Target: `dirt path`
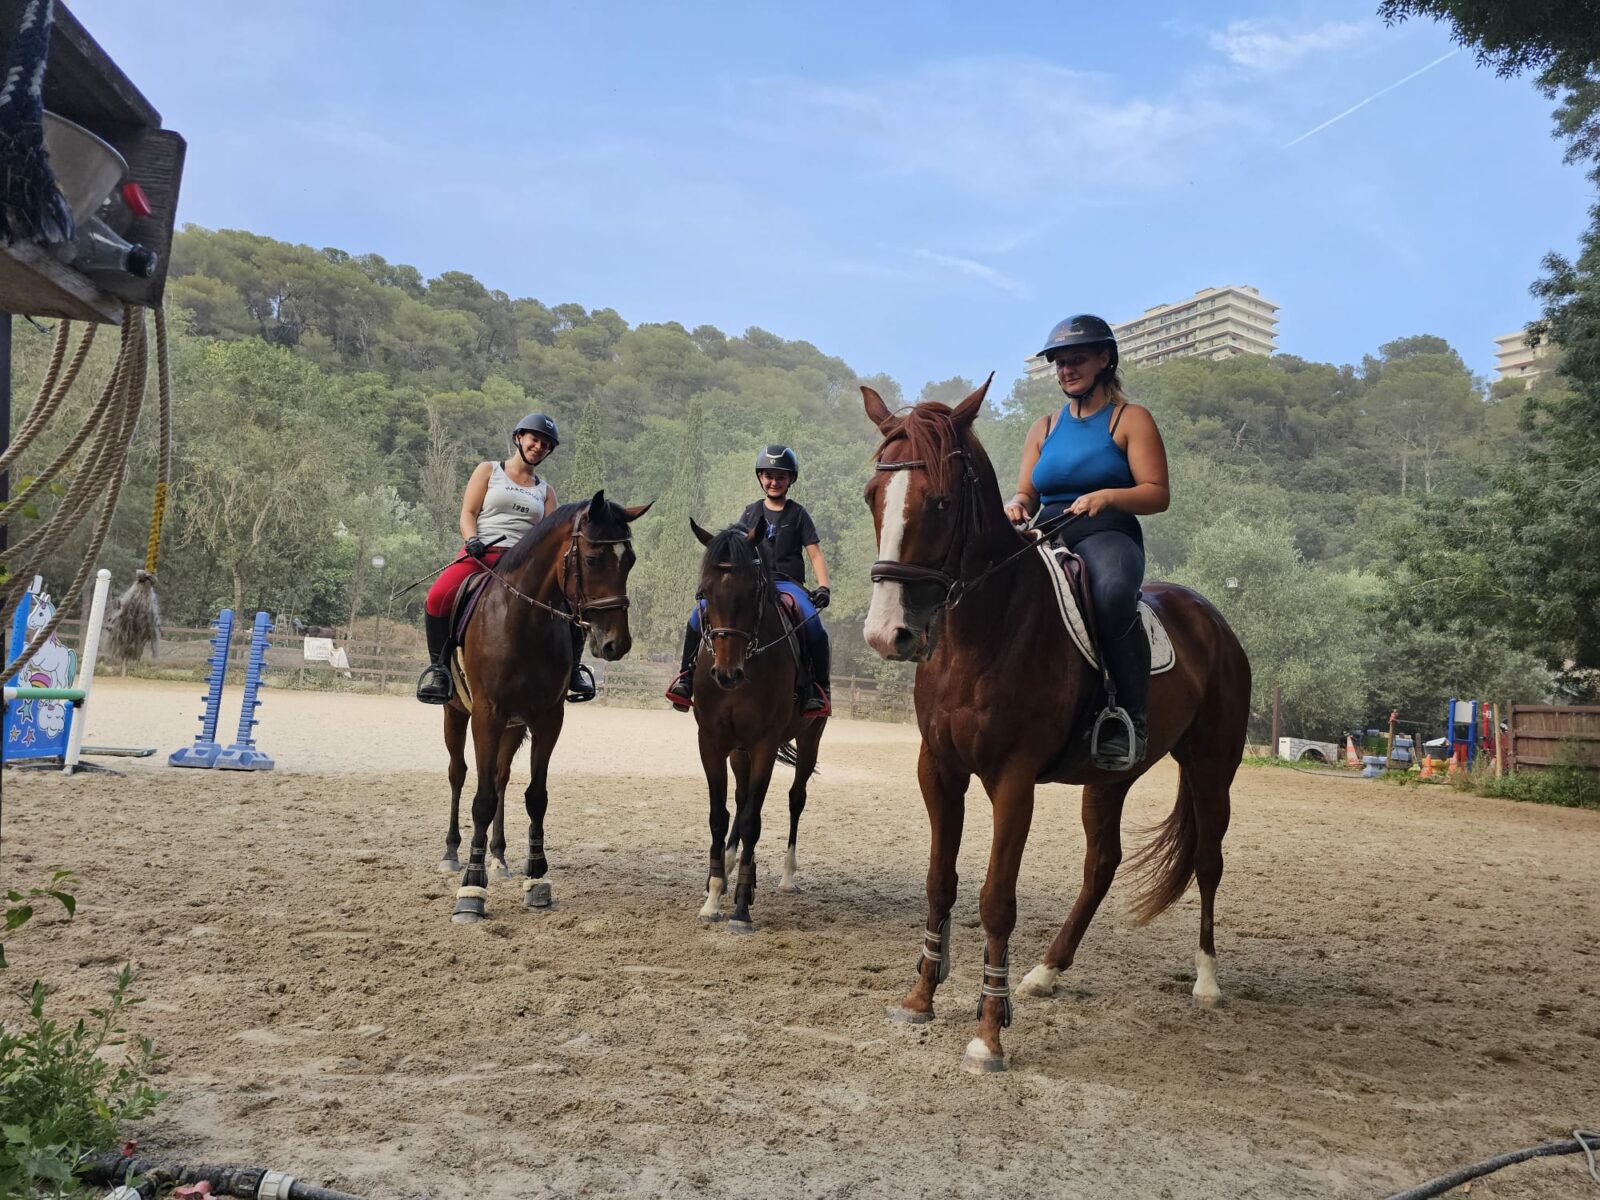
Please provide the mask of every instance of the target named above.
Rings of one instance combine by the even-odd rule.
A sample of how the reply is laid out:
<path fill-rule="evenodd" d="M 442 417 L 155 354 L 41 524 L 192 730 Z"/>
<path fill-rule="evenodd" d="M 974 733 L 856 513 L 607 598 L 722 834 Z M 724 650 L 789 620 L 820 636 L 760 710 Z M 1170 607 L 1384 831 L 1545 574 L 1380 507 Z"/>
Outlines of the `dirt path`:
<path fill-rule="evenodd" d="M 1198 916 L 1193 894 L 1146 930 L 1129 928 L 1119 880 L 1056 1000 L 1018 1002 L 1008 1074 L 978 1080 L 960 1071 L 982 963 L 976 906 L 990 827 L 980 794 L 969 808 L 951 975 L 932 1026 L 891 1026 L 882 1014 L 908 987 L 919 944 L 927 837 L 908 726 L 833 723 L 800 841 L 801 895 L 774 891 L 783 821 L 769 819 L 753 938 L 697 925 L 707 832 L 691 719 L 664 712 L 575 707 L 553 769 L 548 838 L 557 908 L 524 912 L 516 882 L 492 884 L 491 920 L 477 928 L 449 923 L 455 880 L 432 873 L 443 840 L 444 793 L 437 713 L 397 699 L 267 692 L 258 740 L 280 765 L 272 775 L 181 772 L 157 765 L 196 730 L 200 687 L 110 680 L 98 696 L 90 742 L 159 745 L 160 758 L 128 764 L 125 778 L 5 773 L 4 879 L 24 883 L 59 863 L 81 872 L 79 919 L 31 924 L 9 951 L 17 969 L 60 983 L 63 1006 L 88 1004 L 130 953 L 140 969 L 138 1025 L 166 1051 L 169 1100 L 143 1134 L 144 1147 L 196 1158 L 256 1160 L 371 1196 L 976 1196 L 1369 1197 L 1600 1118 L 1600 816 L 1266 770 L 1241 774 L 1217 912 L 1222 1011 L 1198 1012 L 1188 997 Z M 1082 868 L 1075 792 L 1052 787 L 1040 801 L 1023 873 L 1014 962 L 1031 966 L 1064 916 Z M 1475 1197 L 1582 1195 L 1582 1171 L 1573 1158 L 1519 1165 L 1474 1188 Z M 1176 773 L 1166 764 L 1133 791 L 1127 828 L 1148 825 L 1171 808 Z M 526 829 L 516 804 L 510 824 L 514 855 Z"/>

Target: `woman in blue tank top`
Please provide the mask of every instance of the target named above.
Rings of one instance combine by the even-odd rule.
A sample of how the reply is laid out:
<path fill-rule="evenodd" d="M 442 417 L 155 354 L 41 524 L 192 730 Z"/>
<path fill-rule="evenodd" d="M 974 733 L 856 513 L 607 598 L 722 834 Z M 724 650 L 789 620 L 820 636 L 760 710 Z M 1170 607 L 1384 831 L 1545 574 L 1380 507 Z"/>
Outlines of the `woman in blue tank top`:
<path fill-rule="evenodd" d="M 1053 328 L 1042 353 L 1053 366 L 1067 401 L 1059 411 L 1035 421 L 1025 441 L 1017 490 L 1005 511 L 1018 524 L 1036 514 L 1042 521 L 1069 511 L 1077 515 L 1056 537 L 1088 562 L 1097 635 L 1120 707 L 1128 713 L 1131 729 L 1114 720 L 1105 726 L 1095 764 L 1111 770 L 1127 770 L 1144 758 L 1149 677 L 1149 645 L 1138 618 L 1137 603 L 1145 566 L 1140 516 L 1163 512 L 1170 504 L 1167 458 L 1159 431 L 1149 410 L 1130 401 L 1122 388 L 1117 344 L 1111 327 L 1101 318 L 1085 314 L 1068 318 Z"/>

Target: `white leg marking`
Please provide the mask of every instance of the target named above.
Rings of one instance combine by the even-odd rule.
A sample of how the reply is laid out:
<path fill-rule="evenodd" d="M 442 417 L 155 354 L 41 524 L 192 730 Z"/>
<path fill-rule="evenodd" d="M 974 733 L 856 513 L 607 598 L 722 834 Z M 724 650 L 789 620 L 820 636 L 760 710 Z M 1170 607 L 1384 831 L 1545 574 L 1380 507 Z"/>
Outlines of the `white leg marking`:
<path fill-rule="evenodd" d="M 1222 996 L 1216 977 L 1216 958 L 1197 948 L 1195 960 L 1197 977 L 1192 994 L 1200 1007 L 1213 1008 L 1221 1004 Z"/>
<path fill-rule="evenodd" d="M 905 625 L 903 586 L 895 582 L 877 582 L 872 585 L 872 596 L 864 628 L 865 641 L 880 655 L 887 656 L 893 649 L 895 631 Z M 894 471 L 886 490 L 878 555 L 879 561 L 899 561 L 908 515 L 907 508 L 910 483 L 910 471 Z"/>
<path fill-rule="evenodd" d="M 1018 995 L 1045 997 L 1054 995 L 1060 970 L 1041 963 L 1028 972 L 1018 987 Z"/>
<path fill-rule="evenodd" d="M 963 1059 L 963 1067 L 971 1073 L 985 1074 L 1007 1070 L 1004 1055 L 992 1052 L 980 1038 L 974 1038 L 969 1043 Z"/>
<path fill-rule="evenodd" d="M 704 920 L 715 920 L 720 918 L 720 904 L 726 882 L 722 879 L 713 877 L 709 881 L 705 902 L 699 913 L 700 918 Z"/>
<path fill-rule="evenodd" d="M 785 851 L 781 878 L 777 889 L 782 892 L 798 892 L 799 888 L 795 879 L 797 868 L 797 858 L 794 846 L 788 846 Z"/>

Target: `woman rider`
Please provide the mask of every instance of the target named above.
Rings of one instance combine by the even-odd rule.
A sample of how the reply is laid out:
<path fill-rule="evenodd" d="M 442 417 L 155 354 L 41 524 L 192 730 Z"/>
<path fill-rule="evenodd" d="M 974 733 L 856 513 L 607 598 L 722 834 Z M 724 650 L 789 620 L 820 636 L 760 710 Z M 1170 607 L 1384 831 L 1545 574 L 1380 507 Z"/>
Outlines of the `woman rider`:
<path fill-rule="evenodd" d="M 1005 511 L 1018 524 L 1037 513 L 1038 523 L 1063 513 L 1077 514 L 1055 537 L 1087 562 L 1097 637 L 1119 704 L 1131 718 L 1131 731 L 1117 719 L 1103 725 L 1095 765 L 1112 770 L 1129 769 L 1145 757 L 1150 650 L 1136 607 L 1146 564 L 1139 516 L 1163 512 L 1170 502 L 1167 459 L 1161 435 L 1149 410 L 1128 400 L 1118 369 L 1118 346 L 1110 326 L 1100 317 L 1085 314 L 1068 317 L 1053 328 L 1041 353 L 1052 365 L 1066 401 L 1059 411 L 1038 419 L 1029 431 L 1022 455 L 1017 491 Z"/>
<path fill-rule="evenodd" d="M 425 626 L 430 662 L 418 681 L 417 698 L 427 704 L 447 704 L 454 687 L 443 655 L 454 597 L 461 583 L 474 572 L 492 568 L 501 556 L 558 504 L 552 485 L 533 470 L 560 444 L 556 424 L 548 415 L 535 412 L 521 419 L 510 436 L 515 456 L 502 462 L 481 462 L 471 474 L 463 498 L 458 525 L 464 540 L 462 555 L 437 577 L 426 596 Z M 573 666 L 568 699 L 576 702 L 595 698 L 591 672 L 581 664 L 582 632 L 576 624 L 572 626 Z"/>
<path fill-rule="evenodd" d="M 802 704 L 802 715 L 813 718 L 831 711 L 830 640 L 817 613 L 830 602 L 829 574 L 814 522 L 805 507 L 787 495 L 799 472 L 798 456 L 789 446 L 769 443 L 756 457 L 755 472 L 764 497 L 745 507 L 737 523 L 748 530 L 764 520 L 771 542 L 777 589 L 789 595 L 800 613 L 801 633 L 807 645 L 815 687 Z M 694 666 L 700 643 L 700 608 L 697 603 L 686 629 L 680 672 L 666 690 L 666 698 L 684 712 L 692 705 Z M 808 558 L 818 579 L 818 587 L 809 593 L 804 589 L 805 569 L 802 553 Z"/>

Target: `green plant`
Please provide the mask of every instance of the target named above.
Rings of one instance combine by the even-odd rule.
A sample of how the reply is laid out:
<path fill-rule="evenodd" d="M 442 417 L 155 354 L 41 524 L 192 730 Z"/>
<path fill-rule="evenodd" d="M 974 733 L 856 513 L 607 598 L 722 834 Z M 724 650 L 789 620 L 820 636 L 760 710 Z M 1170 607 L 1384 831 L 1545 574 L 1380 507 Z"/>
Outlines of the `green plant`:
<path fill-rule="evenodd" d="M 1555 766 L 1542 771 L 1522 770 L 1497 778 L 1489 777 L 1475 780 L 1479 792 L 1485 795 L 1522 801 L 1571 807 L 1600 809 L 1600 774 L 1592 769 L 1574 766 Z"/>
<path fill-rule="evenodd" d="M 106 1005 L 90 1009 L 86 1017 L 64 1024 L 45 1013 L 51 989 L 37 978 L 20 998 L 26 1005 L 21 1020 L 0 1020 L 0 1196 L 68 1196 L 79 1192 L 72 1169 L 83 1155 L 116 1147 L 122 1139 L 122 1125 L 147 1117 L 166 1094 L 151 1087 L 147 1074 L 160 1056 L 148 1038 L 140 1038 L 115 1061 L 105 1050 L 126 1045 L 125 1015 L 140 999 L 130 994 L 135 975 L 128 964 L 118 974 Z M 63 888 L 72 879 L 69 872 L 56 872 L 47 887 L 7 891 L 6 934 L 14 933 L 35 915 L 35 901 L 54 898 L 73 917 L 76 899 Z"/>

